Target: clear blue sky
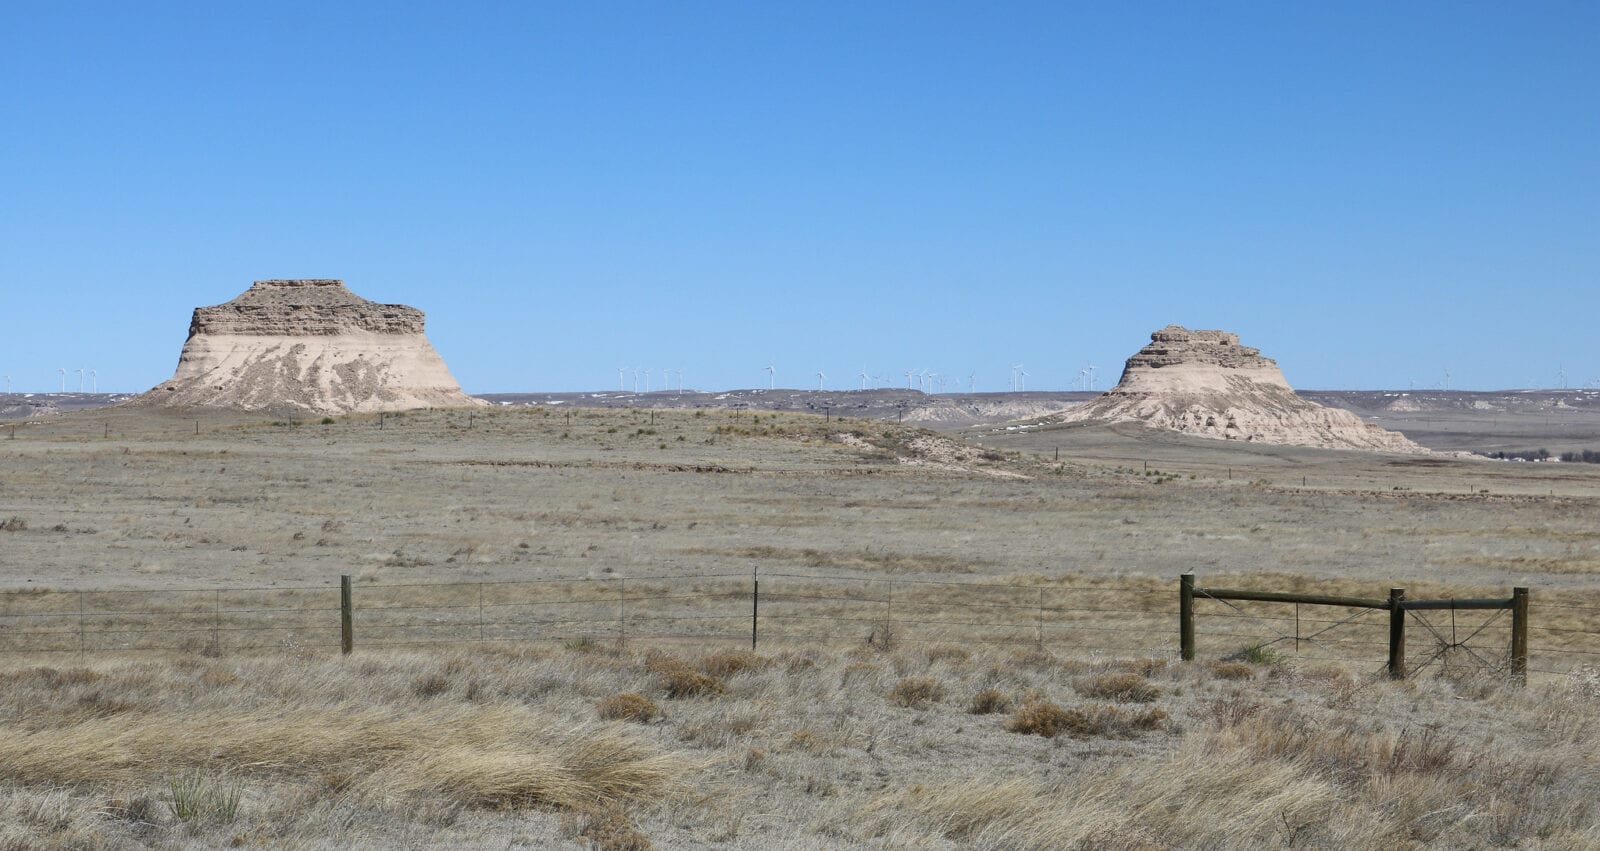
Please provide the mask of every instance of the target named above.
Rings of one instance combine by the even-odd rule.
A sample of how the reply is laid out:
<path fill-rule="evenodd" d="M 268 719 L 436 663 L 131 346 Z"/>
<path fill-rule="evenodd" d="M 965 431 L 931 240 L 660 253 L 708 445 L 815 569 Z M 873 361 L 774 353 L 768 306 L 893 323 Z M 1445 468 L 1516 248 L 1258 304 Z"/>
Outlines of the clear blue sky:
<path fill-rule="evenodd" d="M 783 386 L 859 387 L 862 366 L 903 386 L 906 368 L 977 377 L 978 390 L 1006 389 L 1010 363 L 1026 363 L 1029 389 L 1068 388 L 1089 361 L 1113 381 L 1122 361 L 1165 323 L 1236 330 L 1304 388 L 1436 386 L 1448 367 L 1458 388 L 1552 386 L 1563 364 L 1574 386 L 1600 377 L 1600 2 L 933 3 L 86 3 L 14 0 L 0 5 L 0 368 L 20 391 L 55 388 L 58 366 L 97 368 L 103 389 L 140 391 L 171 376 L 193 306 L 225 302 L 260 277 L 341 277 L 361 296 L 425 309 L 431 339 L 469 392 L 615 389 L 618 366 L 683 369 L 689 387 L 765 387 L 768 362 Z"/>

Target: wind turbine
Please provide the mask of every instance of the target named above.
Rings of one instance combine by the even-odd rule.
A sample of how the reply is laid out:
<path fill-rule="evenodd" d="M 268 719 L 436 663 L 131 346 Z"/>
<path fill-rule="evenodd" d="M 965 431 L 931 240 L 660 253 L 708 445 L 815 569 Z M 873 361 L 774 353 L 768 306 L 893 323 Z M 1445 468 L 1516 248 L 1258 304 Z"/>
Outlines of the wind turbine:
<path fill-rule="evenodd" d="M 637 367 L 632 370 L 633 380 L 633 393 L 638 394 L 638 387 L 640 371 Z"/>
<path fill-rule="evenodd" d="M 651 392 L 652 386 L 651 378 L 652 368 L 645 368 L 644 372 L 645 378 L 645 392 L 647 393 Z"/>
<path fill-rule="evenodd" d="M 618 367 L 619 381 L 619 392 L 626 392 L 625 376 L 626 372 L 626 367 Z"/>
<path fill-rule="evenodd" d="M 90 368 L 89 372 L 91 380 L 91 393 L 98 394 L 97 383 L 97 371 Z"/>
<path fill-rule="evenodd" d="M 824 389 L 825 373 L 819 370 L 816 374 L 818 378 L 818 390 L 821 391 Z"/>
<path fill-rule="evenodd" d="M 1448 367 L 1443 370 L 1442 389 L 1446 391 L 1450 390 L 1450 380 L 1451 376 Z"/>
<path fill-rule="evenodd" d="M 969 389 L 969 393 L 975 393 L 975 372 L 973 373 L 969 373 L 968 379 Z"/>
<path fill-rule="evenodd" d="M 862 390 L 864 391 L 868 389 L 868 381 L 870 376 L 867 370 L 866 364 L 863 364 L 863 368 L 859 376 L 862 382 Z"/>
<path fill-rule="evenodd" d="M 61 382 L 60 384 L 61 390 L 60 392 L 64 394 L 66 391 L 66 382 L 67 372 L 66 368 L 58 368 L 58 372 L 60 373 Z"/>
<path fill-rule="evenodd" d="M 1027 372 L 1019 367 L 1019 386 L 1022 391 L 1025 391 Z"/>
<path fill-rule="evenodd" d="M 775 366 L 769 363 L 765 370 L 769 372 L 769 391 L 775 389 Z"/>
<path fill-rule="evenodd" d="M 1088 390 L 1093 391 L 1095 387 L 1095 374 L 1098 368 L 1096 365 L 1090 364 L 1086 366 L 1085 370 L 1087 374 Z"/>
<path fill-rule="evenodd" d="M 1019 388 L 1018 372 L 1023 368 L 1023 364 L 1020 363 L 1011 365 L 1012 374 L 1011 381 L 1011 388 L 1012 392 L 1016 392 Z"/>
<path fill-rule="evenodd" d="M 907 390 L 913 389 L 912 381 L 916 371 L 907 369 L 904 374 L 905 374 L 907 381 Z"/>
<path fill-rule="evenodd" d="M 1564 365 L 1560 365 L 1558 368 L 1559 383 L 1560 389 L 1567 389 L 1567 372 L 1564 367 Z"/>

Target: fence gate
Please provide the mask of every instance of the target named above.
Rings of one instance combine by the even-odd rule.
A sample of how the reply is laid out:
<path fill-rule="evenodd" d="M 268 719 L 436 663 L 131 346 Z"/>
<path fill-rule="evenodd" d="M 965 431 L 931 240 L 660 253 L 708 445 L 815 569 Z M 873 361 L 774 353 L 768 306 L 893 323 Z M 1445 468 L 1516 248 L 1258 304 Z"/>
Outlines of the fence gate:
<path fill-rule="evenodd" d="M 1518 682 L 1526 681 L 1529 590 L 1518 586 L 1509 598 L 1406 599 L 1404 588 L 1391 588 L 1387 598 L 1378 598 L 1198 587 L 1193 573 L 1180 576 L 1180 656 L 1191 661 L 1196 653 L 1195 599 L 1216 601 L 1227 609 L 1219 617 L 1254 621 L 1266 627 L 1272 637 L 1245 645 L 1247 651 L 1284 645 L 1298 653 L 1304 646 L 1336 655 L 1311 657 L 1361 662 L 1370 653 L 1357 657 L 1352 654 L 1387 649 L 1385 664 L 1389 676 L 1398 679 L 1433 665 L 1508 671 Z M 1265 615 L 1245 611 L 1238 602 L 1260 602 L 1294 605 L 1293 614 Z M 1413 669 L 1407 666 L 1407 629 L 1421 640 L 1423 658 Z M 1508 640 L 1501 651 L 1488 650 L 1488 642 L 1497 636 Z M 1210 633 L 1229 638 L 1260 638 L 1249 634 L 1223 631 Z M 1383 621 L 1387 621 L 1387 641 L 1379 641 Z M 1314 607 L 1313 616 L 1303 616 L 1304 607 Z"/>

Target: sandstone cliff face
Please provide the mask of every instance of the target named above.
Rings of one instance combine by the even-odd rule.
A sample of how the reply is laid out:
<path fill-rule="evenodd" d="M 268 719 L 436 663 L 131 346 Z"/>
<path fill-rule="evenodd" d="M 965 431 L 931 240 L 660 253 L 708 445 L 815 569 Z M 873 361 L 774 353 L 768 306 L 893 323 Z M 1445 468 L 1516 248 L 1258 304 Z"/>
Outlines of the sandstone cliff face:
<path fill-rule="evenodd" d="M 1322 406 L 1296 396 L 1273 359 L 1262 356 L 1257 349 L 1240 345 L 1238 335 L 1218 330 L 1190 330 L 1173 324 L 1151 334 L 1152 342 L 1128 359 L 1118 386 L 1093 401 L 1069 409 L 1057 417 L 1062 422 L 1135 422 L 1203 437 L 1289 445 L 1418 453 L 1428 451 L 1396 432 L 1387 431 L 1347 411 Z"/>
<path fill-rule="evenodd" d="M 372 303 L 354 294 L 339 279 L 257 280 L 248 291 L 226 304 L 196 308 L 174 378 L 135 399 L 135 403 L 182 407 L 204 407 L 325 414 L 402 410 L 426 407 L 466 407 L 486 404 L 464 394 L 423 333 L 424 313 L 409 306 Z"/>

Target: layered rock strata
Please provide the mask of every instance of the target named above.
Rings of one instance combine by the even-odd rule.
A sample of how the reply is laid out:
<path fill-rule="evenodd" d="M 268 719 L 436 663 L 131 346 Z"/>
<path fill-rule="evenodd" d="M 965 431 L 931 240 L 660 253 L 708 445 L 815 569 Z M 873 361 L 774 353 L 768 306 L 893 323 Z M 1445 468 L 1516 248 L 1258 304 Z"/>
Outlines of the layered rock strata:
<path fill-rule="evenodd" d="M 1261 355 L 1258 349 L 1240 345 L 1238 335 L 1220 330 L 1193 330 L 1171 325 L 1151 334 L 1151 342 L 1128 359 L 1118 385 L 1096 399 L 1062 412 L 1056 419 L 1063 422 L 1134 422 L 1203 437 L 1275 444 L 1417 453 L 1428 451 L 1396 432 L 1388 431 L 1349 412 L 1320 405 L 1297 396 L 1274 361 Z"/>
<path fill-rule="evenodd" d="M 134 400 L 139 403 L 179 407 L 201 407 L 328 414 L 389 411 L 431 407 L 466 407 L 487 404 L 464 393 L 424 334 L 424 312 L 410 306 L 370 302 L 352 293 L 340 280 L 328 279 L 258 280 L 244 293 L 225 304 L 196 308 L 174 377 Z"/>

